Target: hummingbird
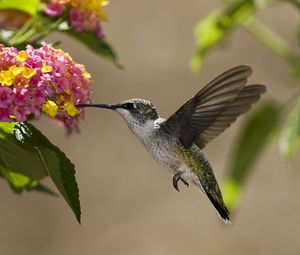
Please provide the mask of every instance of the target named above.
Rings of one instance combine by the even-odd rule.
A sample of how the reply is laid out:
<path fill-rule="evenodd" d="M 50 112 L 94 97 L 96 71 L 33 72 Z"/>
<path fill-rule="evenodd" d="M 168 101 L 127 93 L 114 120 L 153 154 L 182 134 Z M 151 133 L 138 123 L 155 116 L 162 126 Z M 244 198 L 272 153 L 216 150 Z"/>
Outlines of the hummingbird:
<path fill-rule="evenodd" d="M 109 109 L 118 112 L 125 120 L 129 128 L 137 137 L 152 156 L 173 174 L 172 183 L 175 189 L 179 192 L 178 182 L 180 181 L 186 185 L 193 184 L 202 192 L 207 196 L 225 223 L 230 223 L 229 212 L 223 199 L 222 194 L 215 176 L 211 165 L 204 155 L 202 151 L 205 146 L 227 128 L 242 114 L 248 111 L 254 103 L 258 101 L 263 93 L 266 91 L 266 86 L 257 84 L 251 85 L 246 85 L 247 79 L 252 73 L 251 67 L 244 65 L 239 65 L 221 74 L 205 86 L 197 93 L 183 104 L 177 111 L 168 118 L 164 118 L 160 117 L 154 105 L 148 100 L 137 98 L 131 99 L 115 104 L 81 104 L 76 106 L 81 107 L 92 107 Z"/>

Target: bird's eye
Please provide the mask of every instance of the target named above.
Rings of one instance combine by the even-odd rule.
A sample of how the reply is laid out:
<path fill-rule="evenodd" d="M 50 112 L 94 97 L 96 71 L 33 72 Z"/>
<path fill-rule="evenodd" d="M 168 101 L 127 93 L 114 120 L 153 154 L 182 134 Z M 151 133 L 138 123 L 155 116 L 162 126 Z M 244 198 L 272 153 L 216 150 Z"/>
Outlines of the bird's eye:
<path fill-rule="evenodd" d="M 123 108 L 127 110 L 130 110 L 136 107 L 133 106 L 136 106 L 132 103 L 127 103 L 123 105 Z"/>

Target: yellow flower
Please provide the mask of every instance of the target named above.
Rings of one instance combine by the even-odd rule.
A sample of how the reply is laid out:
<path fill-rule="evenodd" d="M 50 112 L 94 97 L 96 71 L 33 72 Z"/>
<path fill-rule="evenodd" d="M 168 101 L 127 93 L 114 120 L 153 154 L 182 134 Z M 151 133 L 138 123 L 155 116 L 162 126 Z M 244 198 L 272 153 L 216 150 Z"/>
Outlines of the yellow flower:
<path fill-rule="evenodd" d="M 107 18 L 103 9 L 103 7 L 109 4 L 109 1 L 107 0 L 70 0 L 70 2 L 71 6 L 77 9 L 81 12 L 95 12 L 96 14 L 100 19 L 101 20 L 106 21 L 107 19 Z"/>
<path fill-rule="evenodd" d="M 12 66 L 8 69 L 11 71 L 12 71 L 14 76 L 15 76 L 21 73 L 22 72 L 22 68 L 24 67 L 14 66 Z"/>
<path fill-rule="evenodd" d="M 87 79 L 90 79 L 91 78 L 91 74 L 89 72 L 85 71 L 83 74 L 83 77 Z"/>
<path fill-rule="evenodd" d="M 52 70 L 53 70 L 51 66 L 49 66 L 45 65 L 41 67 L 41 71 L 44 73 L 52 72 Z"/>
<path fill-rule="evenodd" d="M 73 117 L 81 112 L 76 108 L 72 102 L 66 102 L 64 108 L 64 109 L 67 113 L 69 115 L 72 117 Z"/>
<path fill-rule="evenodd" d="M 0 83 L 5 85 L 7 86 L 11 86 L 13 84 L 15 75 L 14 75 L 13 71 L 9 70 L 5 71 L 4 70 L 0 71 Z"/>
<path fill-rule="evenodd" d="M 22 52 L 21 50 L 15 58 L 18 60 L 16 61 L 22 62 L 28 58 L 28 54 L 23 50 Z"/>
<path fill-rule="evenodd" d="M 28 79 L 35 75 L 37 71 L 33 68 L 23 67 L 22 68 L 22 74 L 24 78 Z"/>
<path fill-rule="evenodd" d="M 52 100 L 47 100 L 42 107 L 42 111 L 49 115 L 49 116 L 54 117 L 56 116 L 58 109 L 58 107 L 55 102 L 51 101 Z"/>

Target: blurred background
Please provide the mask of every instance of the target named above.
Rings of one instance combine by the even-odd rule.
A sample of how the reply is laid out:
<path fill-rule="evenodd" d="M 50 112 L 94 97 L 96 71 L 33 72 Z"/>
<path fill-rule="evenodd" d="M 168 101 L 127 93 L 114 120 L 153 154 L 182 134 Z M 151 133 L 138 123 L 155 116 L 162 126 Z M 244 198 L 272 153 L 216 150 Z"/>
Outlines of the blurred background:
<path fill-rule="evenodd" d="M 266 148 L 244 186 L 242 200 L 232 218 L 232 226 L 225 226 L 219 219 L 208 199 L 193 188 L 182 187 L 179 194 L 172 186 L 172 176 L 150 157 L 138 140 L 132 135 L 121 117 L 112 112 L 98 109 L 87 109 L 86 120 L 80 124 L 81 133 L 66 137 L 62 128 L 52 124 L 46 117 L 35 123 L 57 146 L 61 148 L 76 165 L 82 210 L 82 225 L 78 225 L 64 200 L 32 192 L 19 196 L 13 193 L 4 181 L 0 181 L 1 201 L 1 228 L 6 230 L 0 233 L 0 255 L 31 254 L 103 254 L 107 255 L 124 254 L 136 255 L 219 254 L 299 254 L 300 216 L 300 191 L 299 154 L 289 166 L 281 159 L 276 142 Z M 113 103 L 135 97 L 146 98 L 154 103 L 162 116 L 169 116 L 187 99 L 193 95 L 205 84 L 225 70 L 239 64 L 250 64 L 254 71 L 249 82 L 267 84 L 268 92 L 264 97 L 286 102 L 295 91 L 293 84 L 288 84 L 288 65 L 265 48 L 241 28 L 232 35 L 230 44 L 215 50 L 205 61 L 200 74 L 191 73 L 188 60 L 194 51 L 193 29 L 197 21 L 222 4 L 218 0 L 205 1 L 145 1 L 131 0 L 126 1 L 113 1 L 106 10 L 111 21 L 104 26 L 110 41 L 116 49 L 125 68 L 121 70 L 96 56 L 82 45 L 68 37 L 64 37 L 62 45 L 77 61 L 86 65 L 94 80 L 93 103 Z M 233 126 L 207 146 L 204 151 L 212 165 L 218 180 L 222 183 L 230 156 L 230 151 L 239 129 L 245 119 L 241 117 Z M 299 21 L 298 14 L 290 5 L 268 8 L 259 18 L 285 39 L 293 38 L 295 24 Z M 47 38 L 49 42 L 62 39 L 60 33 Z M 297 42 L 289 41 L 295 47 Z"/>

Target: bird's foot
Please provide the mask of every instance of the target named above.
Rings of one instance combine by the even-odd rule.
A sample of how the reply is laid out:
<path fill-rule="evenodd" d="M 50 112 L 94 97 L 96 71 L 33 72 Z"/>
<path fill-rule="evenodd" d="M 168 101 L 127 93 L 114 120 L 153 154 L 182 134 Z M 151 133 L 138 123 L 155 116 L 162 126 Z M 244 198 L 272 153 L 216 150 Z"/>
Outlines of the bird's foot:
<path fill-rule="evenodd" d="M 180 192 L 179 188 L 178 187 L 178 181 L 181 180 L 188 188 L 189 184 L 189 183 L 182 178 L 181 176 L 183 173 L 184 172 L 180 172 L 176 173 L 173 177 L 173 185 L 175 189 L 179 192 Z"/>

